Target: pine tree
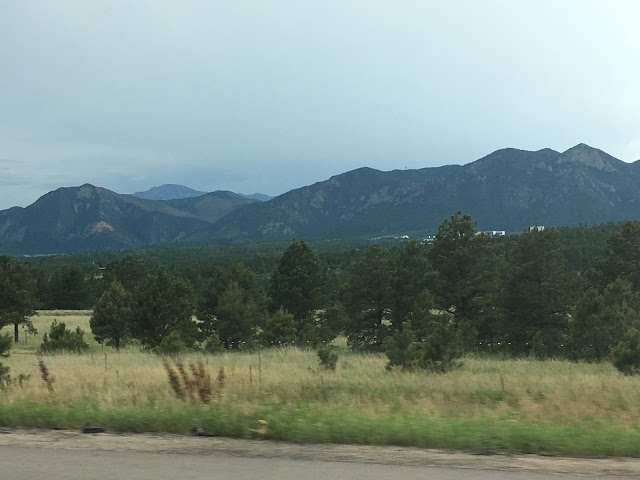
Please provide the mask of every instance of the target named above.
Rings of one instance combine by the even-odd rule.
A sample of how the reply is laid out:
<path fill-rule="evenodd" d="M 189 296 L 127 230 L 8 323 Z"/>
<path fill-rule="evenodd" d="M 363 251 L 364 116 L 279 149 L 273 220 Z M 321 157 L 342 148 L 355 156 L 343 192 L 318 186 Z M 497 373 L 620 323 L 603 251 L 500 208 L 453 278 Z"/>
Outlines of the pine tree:
<path fill-rule="evenodd" d="M 156 274 L 148 278 L 135 289 L 133 296 L 133 308 L 131 326 L 131 333 L 133 337 L 140 340 L 146 348 L 154 348 L 160 345 L 164 338 L 173 332 L 177 332 L 186 343 L 192 345 L 197 336 L 197 325 L 192 319 L 194 312 L 193 292 L 189 284 L 177 277 L 170 275 L 165 268 L 161 267 Z"/>
<path fill-rule="evenodd" d="M 120 283 L 113 281 L 99 299 L 94 307 L 92 316 L 90 320 L 90 326 L 96 340 L 101 343 L 105 341 L 111 342 L 115 347 L 117 351 L 119 351 L 122 341 L 130 335 L 130 326 L 132 315 L 132 297 L 130 293 L 126 291 Z"/>
<path fill-rule="evenodd" d="M 38 302 L 36 296 L 37 284 L 33 270 L 27 263 L 7 256 L 0 256 L 0 328 L 5 325 L 14 325 L 14 342 L 17 343 L 19 339 L 19 325 L 25 325 L 30 331 L 36 332 L 29 317 L 35 315 L 35 308 Z"/>
<path fill-rule="evenodd" d="M 281 308 L 273 314 L 267 319 L 265 327 L 261 333 L 261 341 L 264 346 L 278 346 L 295 345 L 297 338 L 297 332 L 296 323 L 293 315 Z"/>
<path fill-rule="evenodd" d="M 253 346 L 258 326 L 263 324 L 266 311 L 254 301 L 253 297 L 236 282 L 232 281 L 222 295 L 216 307 L 213 328 L 223 345 L 228 349 L 239 349 Z"/>
<path fill-rule="evenodd" d="M 207 279 L 199 290 L 196 315 L 201 322 L 200 327 L 205 338 L 216 332 L 217 310 L 220 300 L 233 282 L 242 290 L 242 297 L 252 304 L 258 314 L 254 315 L 254 321 L 258 322 L 254 327 L 262 327 L 262 321 L 266 318 L 267 300 L 266 294 L 255 273 L 240 262 L 235 262 L 227 267 L 216 267 L 211 278 Z"/>
<path fill-rule="evenodd" d="M 562 346 L 565 342 L 567 331 L 569 315 L 575 302 L 577 279 L 567 271 L 560 243 L 555 232 L 551 230 L 540 231 L 535 230 L 521 235 L 510 253 L 508 261 L 508 272 L 504 279 L 504 299 L 507 316 L 505 331 L 512 350 L 521 353 L 533 353 L 538 356 L 564 355 Z"/>
<path fill-rule="evenodd" d="M 141 259 L 129 254 L 120 259 L 107 264 L 104 275 L 104 282 L 108 285 L 115 281 L 121 284 L 126 291 L 131 292 L 148 277 L 149 273 L 147 265 Z"/>
<path fill-rule="evenodd" d="M 276 311 L 281 307 L 292 314 L 297 322 L 307 317 L 315 310 L 322 308 L 324 299 L 323 292 L 325 285 L 325 278 L 323 270 L 317 257 L 304 241 L 293 241 L 282 255 L 271 277 L 269 292 L 271 299 L 271 311 Z"/>
<path fill-rule="evenodd" d="M 50 278 L 49 285 L 49 295 L 48 304 L 55 309 L 69 309 L 74 310 L 86 308 L 91 305 L 85 282 L 85 274 L 80 268 L 74 265 L 66 265 L 57 269 Z"/>
<path fill-rule="evenodd" d="M 393 260 L 392 271 L 392 304 L 391 315 L 394 327 L 398 326 L 404 321 L 408 319 L 417 296 L 424 289 L 434 290 L 437 274 L 430 266 L 425 247 L 412 239 L 400 250 Z"/>
<path fill-rule="evenodd" d="M 392 278 L 391 264 L 387 253 L 377 244 L 373 244 L 368 248 L 363 257 L 351 266 L 347 282 L 342 297 L 349 320 L 346 331 L 349 343 L 352 347 L 365 349 L 376 350 L 380 349 L 388 328 L 388 324 L 384 322 L 393 304 Z"/>
<path fill-rule="evenodd" d="M 490 238 L 486 235 L 476 233 L 476 222 L 468 215 L 459 211 L 441 223 L 435 236 L 434 242 L 428 256 L 434 269 L 438 272 L 436 285 L 434 291 L 439 307 L 453 315 L 453 323 L 464 332 L 464 344 L 467 349 L 475 348 L 478 341 L 485 343 L 493 343 L 496 336 L 495 326 L 500 315 L 498 308 L 499 283 L 501 263 L 495 252 Z"/>

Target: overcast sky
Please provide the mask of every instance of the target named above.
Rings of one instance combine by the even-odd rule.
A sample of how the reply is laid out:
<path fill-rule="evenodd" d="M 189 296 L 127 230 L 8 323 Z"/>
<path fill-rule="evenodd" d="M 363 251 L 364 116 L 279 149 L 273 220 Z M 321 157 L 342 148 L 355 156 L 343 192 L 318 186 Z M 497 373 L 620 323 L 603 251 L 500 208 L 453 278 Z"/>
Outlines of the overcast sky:
<path fill-rule="evenodd" d="M 281 0 L 172 0 L 0 0 L 0 209 L 31 204 L 42 194 L 59 187 L 90 183 L 126 194 L 169 182 L 205 191 L 222 190 L 276 195 L 364 165 L 385 170 L 468 163 L 502 147 L 536 150 L 547 147 L 562 151 L 582 141 L 628 162 L 640 159 L 640 3 L 636 0 L 471 1 Z"/>

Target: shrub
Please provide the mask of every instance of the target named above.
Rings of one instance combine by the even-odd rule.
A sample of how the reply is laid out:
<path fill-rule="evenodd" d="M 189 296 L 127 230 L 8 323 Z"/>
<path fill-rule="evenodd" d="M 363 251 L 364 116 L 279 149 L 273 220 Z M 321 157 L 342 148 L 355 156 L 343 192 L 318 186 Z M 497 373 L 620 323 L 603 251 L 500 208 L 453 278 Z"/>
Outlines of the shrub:
<path fill-rule="evenodd" d="M 295 344 L 297 339 L 296 323 L 293 315 L 282 308 L 280 308 L 272 315 L 267 320 L 265 326 L 261 333 L 261 341 L 264 346 L 283 346 Z"/>
<path fill-rule="evenodd" d="M 463 354 L 459 333 L 446 315 L 428 315 L 422 327 L 423 333 L 419 334 L 412 329 L 411 322 L 407 321 L 402 324 L 402 329 L 383 342 L 383 348 L 389 360 L 388 369 L 398 366 L 404 369 L 422 368 L 434 372 L 445 373 L 459 366 L 457 359 Z"/>
<path fill-rule="evenodd" d="M 164 355 L 177 355 L 183 353 L 187 351 L 188 347 L 186 343 L 183 339 L 179 332 L 174 330 L 168 336 L 164 337 L 158 346 L 154 350 L 157 354 Z"/>
<path fill-rule="evenodd" d="M 457 359 L 462 356 L 463 352 L 460 336 L 454 325 L 447 315 L 432 315 L 431 332 L 424 342 L 424 352 L 421 364 L 422 367 L 431 371 L 445 373 L 459 367 L 460 365 Z"/>
<path fill-rule="evenodd" d="M 410 322 L 404 322 L 401 330 L 395 332 L 393 336 L 387 338 L 383 343 L 383 349 L 389 360 L 387 367 L 388 371 L 395 366 L 410 370 L 419 366 L 423 352 L 421 344 L 416 341 L 416 336 L 411 327 Z"/>
<path fill-rule="evenodd" d="M 5 357 L 5 358 L 9 356 L 9 351 L 12 345 L 12 338 L 8 334 L 0 335 L 0 357 Z M 5 366 L 0 362 L 0 388 L 2 388 L 5 384 L 9 382 L 10 378 L 9 373 L 9 368 Z"/>
<path fill-rule="evenodd" d="M 612 357 L 613 365 L 621 372 L 626 375 L 634 375 L 640 373 L 640 332 L 635 329 L 630 329 L 623 337 L 622 339 L 612 351 Z"/>
<path fill-rule="evenodd" d="M 215 354 L 224 351 L 224 348 L 218 335 L 214 330 L 206 339 L 206 342 L 204 346 L 204 352 L 211 354 Z"/>
<path fill-rule="evenodd" d="M 332 348 L 328 347 L 323 347 L 318 350 L 318 354 L 320 365 L 326 369 L 335 370 L 337 365 L 338 356 L 336 352 Z"/>
<path fill-rule="evenodd" d="M 73 331 L 66 328 L 66 324 L 63 322 L 58 323 L 55 319 L 51 325 L 49 332 L 44 335 L 43 341 L 40 347 L 40 353 L 71 352 L 76 353 L 80 353 L 87 350 L 89 346 L 84 339 L 85 332 L 78 327 Z"/>

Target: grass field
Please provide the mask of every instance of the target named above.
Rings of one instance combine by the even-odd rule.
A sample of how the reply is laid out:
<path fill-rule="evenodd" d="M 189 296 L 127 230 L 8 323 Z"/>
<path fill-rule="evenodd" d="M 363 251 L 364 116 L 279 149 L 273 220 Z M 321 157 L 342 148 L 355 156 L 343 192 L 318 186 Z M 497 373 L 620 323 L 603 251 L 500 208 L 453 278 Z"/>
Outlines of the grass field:
<path fill-rule="evenodd" d="M 255 436 L 293 441 L 392 444 L 432 447 L 508 450 L 555 454 L 640 456 L 640 379 L 619 374 L 610 364 L 589 364 L 558 361 L 503 360 L 466 357 L 462 369 L 443 375 L 420 372 L 385 371 L 386 356 L 355 354 L 340 346 L 336 372 L 321 369 L 315 352 L 290 348 L 269 350 L 258 353 L 191 354 L 181 357 L 185 364 L 202 362 L 212 381 L 213 395 L 211 404 L 179 400 L 172 391 L 161 358 L 130 347 L 119 353 L 93 342 L 89 329 L 87 312 L 44 312 L 33 320 L 39 331 L 38 337 L 27 336 L 4 362 L 15 379 L 21 374 L 29 379 L 0 391 L 0 424 L 5 426 L 74 427 L 97 425 L 121 431 L 160 431 L 185 432 L 192 426 L 219 434 L 244 437 Z M 79 326 L 87 331 L 91 346 L 90 354 L 38 356 L 35 349 L 54 317 L 72 327 Z M 42 359 L 55 379 L 50 390 L 40 376 L 37 359 Z M 269 422 L 265 432 L 256 431 L 259 418 Z M 222 368 L 225 381 L 216 380 Z"/>

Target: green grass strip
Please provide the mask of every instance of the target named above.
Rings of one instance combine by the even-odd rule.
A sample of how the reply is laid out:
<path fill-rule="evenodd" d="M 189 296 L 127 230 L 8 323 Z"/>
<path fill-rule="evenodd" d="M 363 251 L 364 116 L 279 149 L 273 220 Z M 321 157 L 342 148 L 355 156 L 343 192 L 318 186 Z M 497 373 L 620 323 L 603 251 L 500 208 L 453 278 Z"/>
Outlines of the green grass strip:
<path fill-rule="evenodd" d="M 273 404 L 257 406 L 250 414 L 234 411 L 217 404 L 209 406 L 189 405 L 176 409 L 164 408 L 135 408 L 100 410 L 87 403 L 75 403 L 71 405 L 20 403 L 0 405 L 0 425 L 7 427 L 60 428 L 81 428 L 87 426 L 99 426 L 113 431 L 186 433 L 192 426 L 223 436 L 242 438 L 254 437 L 258 418 L 268 421 L 268 435 L 263 438 L 302 443 L 331 443 L 409 446 L 425 448 L 466 449 L 487 449 L 500 451 L 579 456 L 619 456 L 640 457 L 640 430 L 602 423 L 589 423 L 574 425 L 558 425 L 519 420 L 496 421 L 485 418 L 464 419 L 458 418 L 427 417 L 411 414 L 386 414 L 373 416 L 347 409 Z"/>

